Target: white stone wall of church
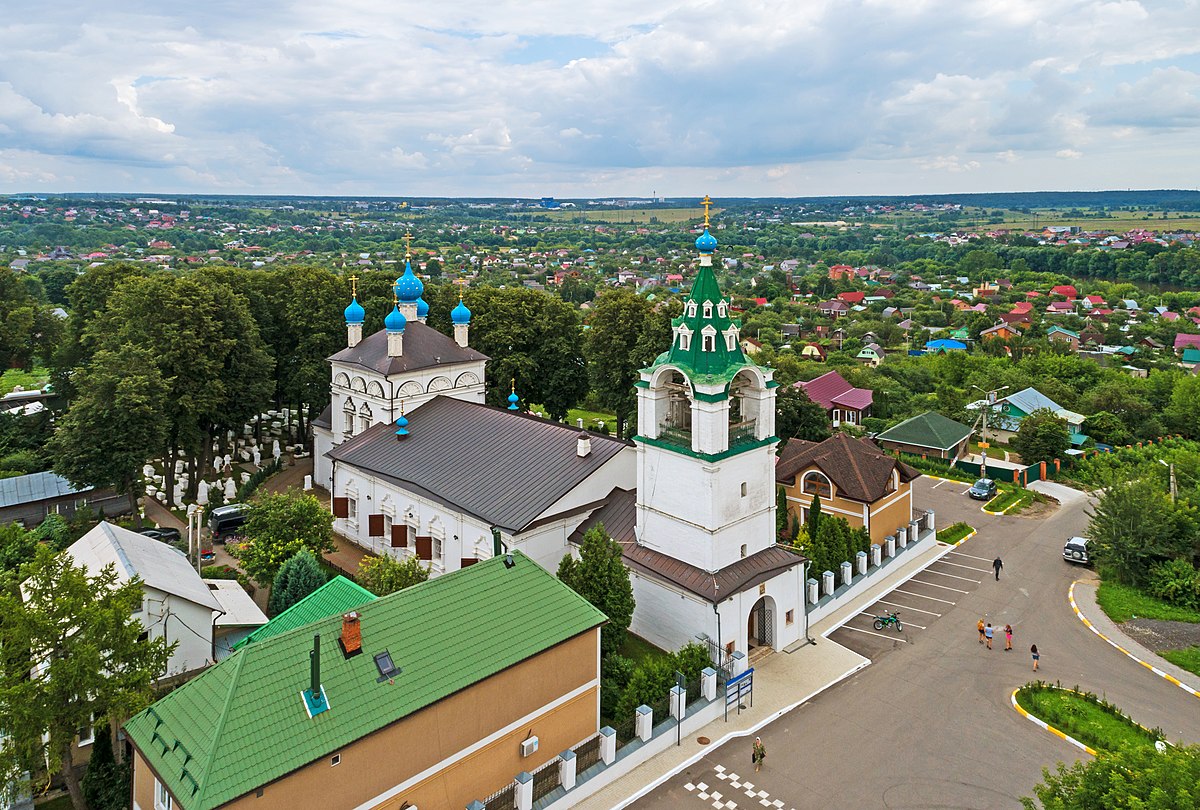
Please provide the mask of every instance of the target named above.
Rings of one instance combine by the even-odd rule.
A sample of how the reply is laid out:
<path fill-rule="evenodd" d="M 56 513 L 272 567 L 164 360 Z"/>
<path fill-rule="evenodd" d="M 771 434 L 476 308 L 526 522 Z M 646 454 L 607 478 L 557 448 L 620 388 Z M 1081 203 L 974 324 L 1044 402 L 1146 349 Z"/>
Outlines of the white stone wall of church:
<path fill-rule="evenodd" d="M 635 603 L 635 610 L 630 628 L 631 632 L 665 650 L 674 651 L 703 634 L 711 638 L 716 639 L 717 618 L 709 602 L 650 578 L 631 571 L 631 581 Z M 727 635 L 727 630 L 722 617 L 722 632 Z"/>
<path fill-rule="evenodd" d="M 741 559 L 741 546 L 746 545 L 746 555 L 753 554 L 775 543 L 774 524 L 773 460 L 771 448 L 763 447 L 716 462 L 705 462 L 687 455 L 642 444 L 638 449 L 638 516 L 639 540 L 649 547 L 707 570 L 717 570 Z M 740 495 L 743 482 L 747 495 Z"/>
<path fill-rule="evenodd" d="M 390 377 L 353 365 L 338 363 L 332 363 L 331 389 L 332 399 L 331 420 L 335 444 L 341 442 L 345 434 L 345 411 L 347 400 L 351 400 L 356 413 L 366 402 L 371 412 L 371 424 L 395 420 L 400 414 L 401 403 L 406 414 L 410 414 L 435 396 L 445 395 L 472 402 L 483 403 L 485 390 L 485 361 L 438 365 Z M 356 418 L 354 433 L 358 434 L 363 429 Z"/>
<path fill-rule="evenodd" d="M 635 486 L 637 462 L 636 449 L 631 446 L 621 450 L 582 482 L 544 511 L 537 519 L 554 515 L 605 499 L 614 488 L 629 490 Z"/>
<path fill-rule="evenodd" d="M 773 630 L 771 646 L 778 651 L 799 640 L 804 629 L 804 614 L 802 580 L 802 565 L 793 569 L 782 572 L 766 582 L 762 593 L 758 587 L 750 588 L 721 603 L 722 629 L 726 641 L 735 640 L 737 650 L 747 653 L 750 614 L 762 598 L 769 597 L 768 603 L 771 608 Z M 793 622 L 789 625 L 786 620 L 786 614 L 790 609 L 793 613 Z"/>
<path fill-rule="evenodd" d="M 314 484 L 326 490 L 330 489 L 332 470 L 332 461 L 325 456 L 334 447 L 332 434 L 325 429 L 313 427 L 314 445 Z"/>

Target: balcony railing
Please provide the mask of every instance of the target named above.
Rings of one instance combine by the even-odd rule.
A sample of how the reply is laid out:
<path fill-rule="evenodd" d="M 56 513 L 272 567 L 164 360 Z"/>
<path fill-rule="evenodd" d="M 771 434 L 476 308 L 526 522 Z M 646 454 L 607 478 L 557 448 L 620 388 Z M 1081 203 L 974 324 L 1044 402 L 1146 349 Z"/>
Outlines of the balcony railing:
<path fill-rule="evenodd" d="M 728 430 L 728 444 L 731 449 L 739 445 L 751 443 L 756 440 L 756 420 L 747 420 L 740 422 L 730 424 Z"/>

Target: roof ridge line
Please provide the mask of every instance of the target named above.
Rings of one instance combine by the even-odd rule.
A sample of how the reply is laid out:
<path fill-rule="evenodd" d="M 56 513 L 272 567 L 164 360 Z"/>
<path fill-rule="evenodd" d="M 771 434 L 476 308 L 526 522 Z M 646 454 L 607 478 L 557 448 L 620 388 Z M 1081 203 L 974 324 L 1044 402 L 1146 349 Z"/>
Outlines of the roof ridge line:
<path fill-rule="evenodd" d="M 248 648 L 255 645 L 248 645 L 248 647 L 240 650 L 241 655 L 236 664 L 235 671 L 228 681 L 227 690 L 218 721 L 214 728 L 211 738 L 212 743 L 204 764 L 202 775 L 205 785 L 199 788 L 200 799 L 204 799 L 204 794 L 209 783 L 208 776 L 218 753 L 220 736 L 229 714 L 241 670 L 248 654 Z"/>

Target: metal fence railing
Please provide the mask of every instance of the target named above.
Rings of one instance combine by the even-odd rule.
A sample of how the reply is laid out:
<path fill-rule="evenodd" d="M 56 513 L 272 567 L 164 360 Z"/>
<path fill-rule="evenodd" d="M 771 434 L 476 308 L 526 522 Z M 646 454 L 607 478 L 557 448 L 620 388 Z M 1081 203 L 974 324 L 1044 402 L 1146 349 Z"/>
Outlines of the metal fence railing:
<path fill-rule="evenodd" d="M 500 790 L 490 796 L 483 801 L 484 807 L 488 810 L 514 810 L 515 806 L 515 785 L 511 782 Z"/>
<path fill-rule="evenodd" d="M 577 773 L 581 773 L 594 765 L 600 761 L 600 735 L 596 734 L 578 745 L 573 749 L 576 756 L 576 765 Z"/>
<path fill-rule="evenodd" d="M 532 798 L 535 803 L 560 785 L 560 760 L 556 757 L 531 773 L 533 786 L 532 791 Z"/>

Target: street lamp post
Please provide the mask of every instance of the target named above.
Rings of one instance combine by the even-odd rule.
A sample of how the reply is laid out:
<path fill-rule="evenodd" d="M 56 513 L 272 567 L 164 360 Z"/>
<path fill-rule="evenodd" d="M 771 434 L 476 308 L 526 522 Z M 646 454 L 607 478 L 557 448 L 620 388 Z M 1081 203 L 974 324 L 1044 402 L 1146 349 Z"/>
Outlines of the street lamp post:
<path fill-rule="evenodd" d="M 981 461 L 980 477 L 987 479 L 987 450 L 989 446 L 987 439 L 987 414 L 994 402 L 997 394 L 1009 388 L 1009 385 L 988 391 L 976 385 L 971 386 L 985 394 L 984 406 L 981 410 L 982 422 L 982 430 L 980 435 Z"/>

